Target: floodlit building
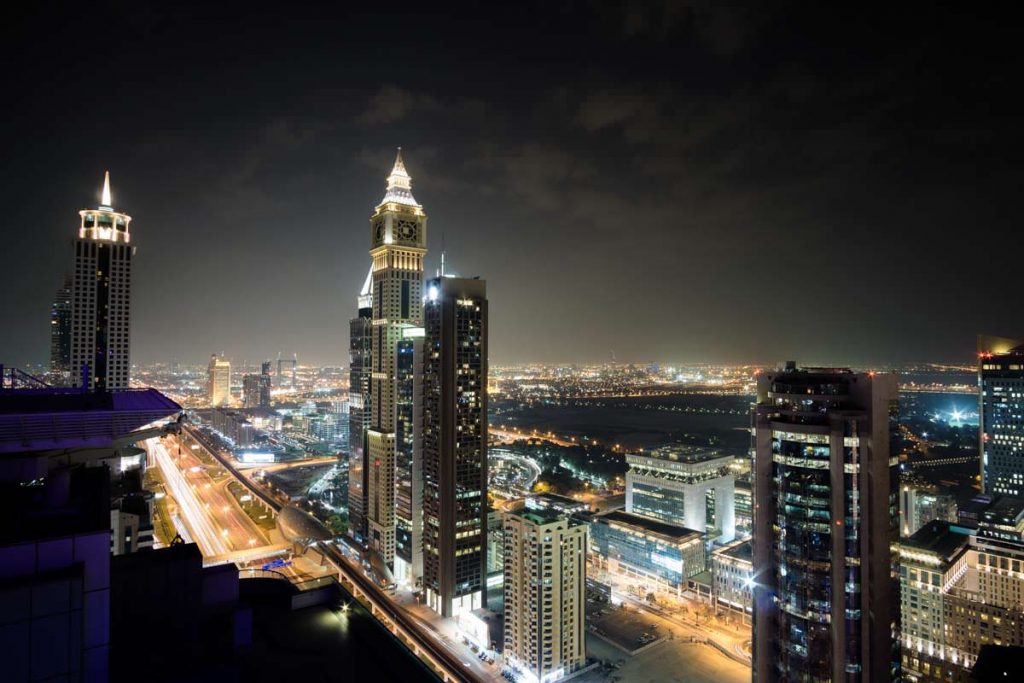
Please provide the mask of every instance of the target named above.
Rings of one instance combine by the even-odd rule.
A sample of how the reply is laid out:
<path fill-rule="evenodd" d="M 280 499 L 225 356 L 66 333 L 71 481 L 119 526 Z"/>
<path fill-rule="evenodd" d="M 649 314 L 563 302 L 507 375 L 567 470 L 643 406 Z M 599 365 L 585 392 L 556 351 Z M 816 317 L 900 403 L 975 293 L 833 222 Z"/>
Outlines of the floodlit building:
<path fill-rule="evenodd" d="M 411 180 L 399 151 L 392 170 L 388 177 L 386 193 L 370 220 L 372 269 L 371 382 L 370 424 L 367 433 L 366 517 L 368 542 L 390 569 L 394 567 L 396 540 L 395 499 L 396 445 L 396 349 L 404 327 L 421 325 L 423 314 L 423 277 L 426 248 L 426 214 L 411 193 Z"/>
<path fill-rule="evenodd" d="M 349 357 L 349 445 L 348 486 L 349 535 L 361 541 L 366 539 L 367 479 L 369 471 L 366 465 L 367 449 L 366 436 L 370 418 L 372 365 L 371 360 L 372 324 L 373 271 L 371 266 L 357 300 L 358 316 L 350 320 Z"/>
<path fill-rule="evenodd" d="M 558 680 L 585 667 L 585 606 L 587 539 L 587 525 L 552 510 L 522 510 L 503 513 L 504 555 L 504 656 L 506 664 L 520 673 L 522 680 L 541 683 Z"/>
<path fill-rule="evenodd" d="M 725 543 L 735 539 L 734 476 L 728 469 L 734 460 L 733 456 L 723 456 L 713 451 L 682 446 L 667 446 L 656 450 L 652 455 L 627 454 L 626 493 L 626 511 L 707 533 L 709 539 Z"/>
<path fill-rule="evenodd" d="M 72 383 L 100 391 L 128 388 L 130 379 L 130 331 L 131 263 L 135 248 L 131 243 L 129 228 L 131 217 L 112 208 L 109 175 L 108 171 L 105 175 L 101 203 L 97 208 L 80 210 L 80 226 L 75 243 L 75 260 L 71 286 L 70 374 Z"/>
<path fill-rule="evenodd" d="M 979 336 L 978 341 L 979 364 L 978 369 L 980 393 L 979 397 L 981 469 L 983 491 L 988 494 L 1020 496 L 1024 495 L 1024 340 Z"/>
<path fill-rule="evenodd" d="M 224 357 L 213 354 L 208 365 L 207 388 L 208 399 L 211 407 L 218 407 L 227 405 L 231 401 L 230 382 L 231 365 L 229 361 Z"/>
<path fill-rule="evenodd" d="M 845 369 L 799 368 L 788 362 L 784 370 L 759 374 L 753 414 L 754 436 L 754 584 L 753 667 L 756 681 L 831 680 L 889 681 L 899 679 L 898 539 L 897 454 L 890 444 L 898 422 L 896 376 L 856 373 Z"/>
<path fill-rule="evenodd" d="M 487 354 L 488 305 L 484 280 L 441 276 L 428 282 L 424 314 L 423 362 L 421 376 L 423 515 L 423 584 L 426 604 L 445 617 L 482 607 L 485 602 L 488 499 Z"/>
<path fill-rule="evenodd" d="M 592 559 L 597 569 L 625 592 L 630 592 L 639 597 L 644 597 L 650 593 L 665 593 L 679 597 L 686 588 L 686 580 L 705 571 L 707 567 L 703 537 L 701 532 L 619 510 L 615 510 L 597 515 L 579 515 L 590 522 L 590 530 Z"/>
<path fill-rule="evenodd" d="M 552 510 L 563 514 L 570 515 L 576 513 L 588 511 L 588 506 L 586 502 L 579 501 L 569 497 L 549 492 L 543 492 L 539 493 L 532 493 L 525 498 L 525 506 L 527 509 L 540 510 Z"/>
<path fill-rule="evenodd" d="M 957 522 L 958 516 L 955 496 L 948 492 L 942 491 L 933 485 L 918 481 L 904 480 L 900 485 L 900 500 L 901 536 L 908 537 L 932 520 L 942 520 L 953 523 Z"/>
<path fill-rule="evenodd" d="M 711 557 L 714 599 L 718 605 L 748 615 L 752 613 L 754 576 L 753 569 L 753 548 L 750 539 L 735 541 L 712 552 Z"/>
<path fill-rule="evenodd" d="M 978 528 L 971 529 L 939 520 L 930 522 L 901 544 L 901 606 L 903 613 L 902 650 L 905 679 L 911 681 L 967 681 L 983 647 L 991 645 L 1024 647 L 1024 499 L 1003 496 L 990 501 L 979 514 Z"/>

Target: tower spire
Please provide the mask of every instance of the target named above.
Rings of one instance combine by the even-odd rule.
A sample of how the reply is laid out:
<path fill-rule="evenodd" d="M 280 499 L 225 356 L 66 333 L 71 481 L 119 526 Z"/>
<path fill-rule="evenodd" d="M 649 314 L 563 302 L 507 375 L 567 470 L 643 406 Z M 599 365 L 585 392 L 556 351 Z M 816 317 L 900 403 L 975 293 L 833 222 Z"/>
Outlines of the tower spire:
<path fill-rule="evenodd" d="M 111 198 L 110 183 L 109 170 L 105 172 L 104 183 L 102 193 L 101 206 L 110 208 L 112 207 Z"/>
<path fill-rule="evenodd" d="M 391 172 L 387 178 L 387 189 L 382 204 L 392 202 L 412 206 L 419 206 L 411 192 L 411 178 L 406 170 L 400 146 L 398 147 L 394 164 Z"/>

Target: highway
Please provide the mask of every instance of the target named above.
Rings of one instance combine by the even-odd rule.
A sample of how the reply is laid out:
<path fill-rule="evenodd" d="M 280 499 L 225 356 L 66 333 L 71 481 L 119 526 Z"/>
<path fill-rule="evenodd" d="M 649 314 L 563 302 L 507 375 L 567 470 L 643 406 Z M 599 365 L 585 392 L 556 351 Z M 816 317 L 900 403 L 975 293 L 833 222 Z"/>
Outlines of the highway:
<path fill-rule="evenodd" d="M 370 601 L 372 614 L 413 650 L 419 656 L 423 656 L 442 672 L 444 680 L 471 683 L 502 680 L 499 673 L 490 671 L 469 651 L 461 653 L 434 627 L 409 614 L 406 609 L 396 603 L 373 581 L 364 575 L 361 567 L 355 567 L 341 551 L 330 543 L 319 543 L 319 548 L 331 564 L 337 568 L 343 585 L 357 597 L 362 597 Z"/>
<path fill-rule="evenodd" d="M 194 541 L 198 544 L 204 557 L 221 556 L 242 551 L 254 550 L 271 544 L 268 535 L 254 523 L 240 507 L 226 487 L 232 479 L 228 476 L 213 476 L 219 473 L 206 465 L 188 448 L 181 448 L 177 437 L 170 436 L 163 439 L 154 438 L 145 442 L 147 450 L 159 468 L 167 487 L 167 493 L 173 500 Z"/>
<path fill-rule="evenodd" d="M 487 667 L 469 649 L 442 632 L 442 628 L 421 617 L 411 614 L 407 608 L 399 604 L 369 577 L 364 574 L 360 558 L 349 558 L 332 542 L 321 542 L 315 546 L 336 570 L 339 581 L 353 594 L 370 602 L 373 615 L 395 634 L 417 655 L 431 661 L 436 669 L 442 671 L 444 680 L 471 683 L 504 681 L 495 667 Z M 276 500 L 241 472 L 194 428 L 185 427 L 182 442 L 190 444 L 188 448 L 182 448 L 182 460 L 180 468 L 165 446 L 158 459 L 162 472 L 165 465 L 173 478 L 175 471 L 184 480 L 181 467 L 185 467 L 189 476 L 197 476 L 198 482 L 186 481 L 180 494 L 187 499 L 192 483 L 201 485 L 199 491 L 208 496 L 214 496 L 219 491 L 230 497 L 223 487 L 227 480 L 237 480 L 259 496 L 276 510 L 280 510 L 282 503 Z M 192 446 L 203 449 L 217 460 L 227 475 L 215 486 L 205 487 L 200 475 L 209 476 L 202 469 L 203 463 L 192 454 Z M 297 564 L 280 570 L 294 583 L 308 577 Z M 204 500 L 189 509 L 199 519 L 197 526 L 207 530 L 202 511 L 207 511 Z M 214 506 L 210 507 L 223 516 L 231 511 Z M 413 608 L 426 610 L 440 622 L 440 618 L 418 603 Z M 236 538 L 230 526 L 226 538 Z M 251 523 L 245 513 L 235 506 L 238 513 Z M 177 448 L 178 441 L 175 437 L 173 449 Z M 194 467 L 200 467 L 199 472 L 191 472 Z M 267 551 L 272 552 L 276 547 L 268 546 Z M 189 519 L 189 528 L 196 534 Z M 155 445 L 152 452 L 160 453 Z"/>

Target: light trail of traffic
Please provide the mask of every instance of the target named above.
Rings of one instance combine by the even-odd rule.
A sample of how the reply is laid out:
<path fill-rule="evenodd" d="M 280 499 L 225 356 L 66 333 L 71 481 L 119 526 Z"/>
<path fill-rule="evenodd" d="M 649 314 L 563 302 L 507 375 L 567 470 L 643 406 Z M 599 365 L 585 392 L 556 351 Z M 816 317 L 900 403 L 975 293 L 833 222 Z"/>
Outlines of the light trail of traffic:
<path fill-rule="evenodd" d="M 165 446 L 157 439 L 151 439 L 146 442 L 154 457 L 172 496 L 182 512 L 187 525 L 204 556 L 219 555 L 229 552 L 231 548 L 227 547 L 220 534 L 210 521 L 204 506 L 183 474 L 173 461 Z"/>

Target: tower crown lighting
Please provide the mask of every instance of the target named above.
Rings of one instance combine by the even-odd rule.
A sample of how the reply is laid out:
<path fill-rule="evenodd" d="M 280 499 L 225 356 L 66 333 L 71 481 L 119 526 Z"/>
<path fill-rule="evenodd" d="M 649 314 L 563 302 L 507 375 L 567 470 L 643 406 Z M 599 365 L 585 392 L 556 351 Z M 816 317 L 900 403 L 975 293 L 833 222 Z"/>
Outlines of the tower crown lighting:
<path fill-rule="evenodd" d="M 86 209 L 79 212 L 81 219 L 79 237 L 108 242 L 121 243 L 130 243 L 129 225 L 132 219 L 128 215 L 114 210 L 112 203 L 109 170 L 105 173 L 100 205 L 95 209 Z"/>
<path fill-rule="evenodd" d="M 393 168 L 387 179 L 387 187 L 385 195 L 381 202 L 381 205 L 393 203 L 416 207 L 422 206 L 415 199 L 411 192 L 411 179 L 405 167 L 400 148 L 399 146 Z"/>

